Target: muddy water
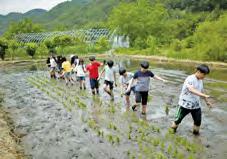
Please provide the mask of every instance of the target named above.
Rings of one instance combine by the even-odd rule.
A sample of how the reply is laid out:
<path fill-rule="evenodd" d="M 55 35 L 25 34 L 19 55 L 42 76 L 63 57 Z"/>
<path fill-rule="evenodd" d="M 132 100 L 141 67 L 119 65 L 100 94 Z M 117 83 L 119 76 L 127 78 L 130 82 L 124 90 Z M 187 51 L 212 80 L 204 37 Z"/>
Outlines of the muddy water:
<path fill-rule="evenodd" d="M 15 130 L 21 137 L 21 144 L 23 145 L 25 153 L 29 158 L 42 159 L 50 159 L 95 158 L 131 158 L 136 157 L 149 158 L 162 148 L 162 146 L 149 148 L 152 153 L 149 157 L 145 150 L 141 152 L 140 143 L 136 138 L 140 131 L 141 120 L 147 123 L 152 129 L 147 128 L 146 136 L 152 138 L 164 138 L 164 135 L 174 117 L 179 94 L 183 81 L 189 73 L 193 71 L 193 66 L 178 66 L 176 67 L 172 64 L 154 63 L 151 68 L 153 72 L 169 80 L 171 83 L 164 84 L 158 81 L 152 80 L 149 103 L 146 117 L 141 116 L 139 112 L 133 113 L 125 113 L 124 99 L 119 96 L 119 88 L 114 88 L 115 98 L 115 102 L 110 102 L 108 95 L 101 90 L 101 95 L 93 98 L 88 88 L 86 91 L 79 91 L 77 84 L 69 88 L 64 85 L 64 80 L 53 81 L 49 80 L 47 72 L 43 64 L 20 64 L 0 68 L 0 86 L 5 92 L 4 105 L 12 116 L 15 123 Z M 227 146 L 227 111 L 226 107 L 227 99 L 226 69 L 216 70 L 214 74 L 205 80 L 205 87 L 209 93 L 215 97 L 214 103 L 216 107 L 210 110 L 203 103 L 203 118 L 200 137 L 194 137 L 191 133 L 192 121 L 191 116 L 187 116 L 182 123 L 176 135 L 183 137 L 194 143 L 201 145 L 204 149 L 194 158 L 218 158 L 223 159 L 227 158 L 227 151 L 225 147 Z M 119 65 L 123 65 L 133 72 L 138 68 L 138 61 L 122 60 L 121 58 Z M 86 108 L 81 109 L 80 105 L 74 101 L 76 96 L 81 103 L 85 104 Z M 166 115 L 166 105 L 169 109 L 169 115 Z M 171 144 L 171 141 L 166 139 L 166 143 Z M 159 128 L 161 132 L 157 131 L 152 131 Z M 129 130 L 132 131 L 129 138 Z M 141 142 L 146 146 L 147 142 Z M 185 156 L 190 155 L 186 151 Z M 89 85 L 88 80 L 86 80 L 88 87 Z M 133 95 L 130 100 L 133 101 Z M 171 156 L 166 157 L 171 158 Z"/>

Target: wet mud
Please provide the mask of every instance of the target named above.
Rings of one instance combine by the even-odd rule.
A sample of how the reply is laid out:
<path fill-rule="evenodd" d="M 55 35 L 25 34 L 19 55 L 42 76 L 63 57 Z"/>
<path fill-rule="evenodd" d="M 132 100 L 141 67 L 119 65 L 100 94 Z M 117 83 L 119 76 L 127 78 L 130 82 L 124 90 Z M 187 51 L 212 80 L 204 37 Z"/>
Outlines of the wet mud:
<path fill-rule="evenodd" d="M 63 80 L 50 80 L 43 64 L 35 64 L 37 65 L 26 64 L 13 65 L 14 66 L 0 68 L 0 86 L 4 93 L 4 108 L 12 115 L 15 128 L 15 133 L 21 137 L 21 142 L 27 158 L 42 159 L 74 159 L 79 158 L 83 159 L 93 158 L 97 159 L 110 158 L 120 159 L 125 158 L 202 158 L 223 159 L 227 158 L 227 126 L 227 113 L 226 104 L 227 94 L 226 81 L 222 79 L 217 79 L 209 78 L 205 80 L 205 84 L 208 93 L 215 94 L 214 103 L 216 107 L 210 110 L 204 104 L 202 108 L 203 116 L 200 136 L 196 137 L 192 135 L 191 131 L 193 123 L 190 115 L 185 118 L 179 128 L 177 133 L 173 135 L 168 128 L 173 120 L 177 107 L 178 98 L 182 84 L 188 73 L 178 69 L 162 67 L 160 65 L 152 67 L 153 72 L 171 81 L 167 84 L 154 80 L 151 81 L 149 101 L 146 117 L 140 114 L 141 108 L 136 112 L 126 112 L 125 101 L 120 95 L 119 87 L 114 88 L 115 100 L 111 102 L 109 96 L 102 91 L 102 87 L 103 81 L 101 81 L 100 96 L 93 97 L 90 91 L 88 78 L 86 80 L 87 90 L 80 91 L 78 82 L 74 86 L 66 87 Z M 126 67 L 130 67 L 132 72 L 137 69 L 137 62 L 129 61 L 122 62 Z M 134 98 L 132 94 L 131 99 L 132 104 Z"/>

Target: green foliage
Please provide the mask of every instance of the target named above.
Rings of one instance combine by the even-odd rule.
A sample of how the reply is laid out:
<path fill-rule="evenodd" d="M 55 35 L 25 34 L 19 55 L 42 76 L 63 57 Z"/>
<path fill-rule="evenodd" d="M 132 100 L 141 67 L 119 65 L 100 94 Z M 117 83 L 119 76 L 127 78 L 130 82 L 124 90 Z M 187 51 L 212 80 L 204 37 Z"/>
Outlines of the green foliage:
<path fill-rule="evenodd" d="M 29 56 L 32 56 L 33 59 L 33 55 L 34 56 L 36 52 L 37 46 L 35 43 L 27 43 L 26 46 L 26 51 Z"/>
<path fill-rule="evenodd" d="M 13 59 L 14 61 L 15 53 L 16 55 L 16 51 L 20 46 L 20 45 L 17 41 L 13 40 L 9 40 L 8 43 L 9 43 L 9 47 L 7 51 L 10 55 L 12 61 Z"/>
<path fill-rule="evenodd" d="M 176 8 L 185 9 L 192 11 L 211 11 L 217 8 L 227 9 L 227 2 L 224 0 L 194 0 L 196 1 L 188 0 L 166 0 L 167 4 L 172 8 Z"/>
<path fill-rule="evenodd" d="M 131 45 L 136 47 L 145 48 L 147 47 L 146 40 L 151 35 L 156 38 L 156 40 L 160 43 L 161 43 L 169 39 L 167 36 L 169 32 L 169 30 L 166 24 L 166 20 L 169 16 L 168 12 L 164 5 L 160 3 L 152 4 L 145 0 L 138 0 L 137 2 L 127 3 L 122 3 L 112 11 L 108 20 L 109 24 L 112 29 L 118 28 L 118 32 L 122 34 L 128 35 L 130 39 Z"/>
<path fill-rule="evenodd" d="M 5 37 L 9 39 L 12 39 L 16 34 L 25 33 L 31 33 L 40 32 L 44 31 L 44 30 L 40 24 L 33 23 L 32 20 L 28 19 L 25 19 L 19 22 L 12 22 L 9 26 L 7 30 L 4 34 Z"/>
<path fill-rule="evenodd" d="M 49 51 L 53 51 L 56 46 L 53 41 L 53 39 L 49 38 L 51 39 L 46 39 L 44 42 L 45 46 L 47 47 Z"/>
<path fill-rule="evenodd" d="M 47 57 L 49 53 L 49 51 L 45 44 L 43 43 L 41 43 L 38 47 L 36 51 L 36 56 L 38 56 L 42 58 L 43 57 Z"/>
<path fill-rule="evenodd" d="M 66 35 L 60 35 L 53 38 L 53 44 L 56 46 L 69 46 L 74 44 L 74 38 L 72 36 Z"/>
<path fill-rule="evenodd" d="M 105 51 L 109 49 L 110 48 L 110 44 L 107 38 L 103 37 L 101 37 L 96 41 L 95 46 L 97 51 Z"/>
<path fill-rule="evenodd" d="M 172 45 L 171 43 L 172 52 L 170 51 L 168 52 L 168 56 L 171 57 L 185 58 L 196 59 L 196 60 L 200 59 L 205 60 L 226 61 L 227 59 L 227 39 L 226 41 L 227 33 L 227 13 L 225 13 L 216 21 L 206 21 L 200 24 L 197 28 L 193 35 L 188 37 L 185 39 L 181 41 L 177 40 L 177 39 L 173 41 Z"/>
<path fill-rule="evenodd" d="M 8 47 L 8 42 L 5 38 L 1 37 L 0 38 L 0 57 L 3 61 L 5 57 L 6 50 Z"/>

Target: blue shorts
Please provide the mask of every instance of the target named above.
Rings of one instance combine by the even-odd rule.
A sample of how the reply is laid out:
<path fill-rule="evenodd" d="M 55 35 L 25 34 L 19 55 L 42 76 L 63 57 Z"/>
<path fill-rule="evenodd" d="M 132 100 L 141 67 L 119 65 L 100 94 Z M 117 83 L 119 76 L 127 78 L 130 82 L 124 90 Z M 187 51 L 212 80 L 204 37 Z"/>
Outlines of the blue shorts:
<path fill-rule="evenodd" d="M 99 83 L 97 79 L 92 79 L 91 77 L 90 82 L 91 89 L 97 88 L 96 89 L 100 88 L 99 87 Z"/>
<path fill-rule="evenodd" d="M 64 75 L 65 78 L 70 78 L 71 76 L 71 72 L 65 72 Z"/>
<path fill-rule="evenodd" d="M 84 80 L 85 82 L 85 77 L 83 76 L 79 77 L 78 78 L 79 81 L 83 81 Z"/>
<path fill-rule="evenodd" d="M 125 93 L 125 95 L 130 96 L 130 95 L 132 91 L 135 95 L 135 86 L 133 87 L 131 87 L 130 91 Z"/>

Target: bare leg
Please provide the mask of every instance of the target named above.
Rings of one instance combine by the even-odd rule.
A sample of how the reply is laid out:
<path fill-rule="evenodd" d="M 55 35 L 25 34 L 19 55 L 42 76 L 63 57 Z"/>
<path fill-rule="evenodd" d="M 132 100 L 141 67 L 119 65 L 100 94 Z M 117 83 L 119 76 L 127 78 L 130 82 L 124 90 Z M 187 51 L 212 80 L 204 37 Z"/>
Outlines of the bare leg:
<path fill-rule="evenodd" d="M 131 97 L 126 95 L 125 97 L 126 101 L 126 106 L 127 106 L 126 110 L 128 111 L 130 107 L 130 98 L 128 97 Z"/>
<path fill-rule="evenodd" d="M 95 89 L 92 89 L 92 94 L 95 95 Z"/>
<path fill-rule="evenodd" d="M 86 87 L 85 84 L 85 80 L 82 80 L 82 85 L 85 91 Z"/>
<path fill-rule="evenodd" d="M 137 107 L 138 107 L 140 103 L 137 103 L 133 105 L 132 108 L 133 111 L 137 111 Z"/>
<path fill-rule="evenodd" d="M 178 127 L 178 125 L 174 122 L 172 122 L 171 128 L 172 128 L 175 133 Z"/>
<path fill-rule="evenodd" d="M 79 81 L 80 86 L 80 90 L 82 90 L 82 80 Z"/>
<path fill-rule="evenodd" d="M 198 126 L 194 125 L 193 128 L 193 134 L 195 135 L 199 135 L 200 126 Z"/>
<path fill-rule="evenodd" d="M 66 87 L 68 84 L 68 78 L 65 77 Z"/>
<path fill-rule="evenodd" d="M 146 105 L 142 105 L 142 114 L 145 115 L 146 113 L 146 108 L 147 106 Z"/>
<path fill-rule="evenodd" d="M 105 89 L 103 90 L 111 96 L 111 92 L 109 88 L 105 83 L 103 89 Z"/>
<path fill-rule="evenodd" d="M 72 86 L 74 84 L 71 78 L 68 79 Z"/>
<path fill-rule="evenodd" d="M 99 88 L 96 88 L 96 93 L 99 94 Z"/>

